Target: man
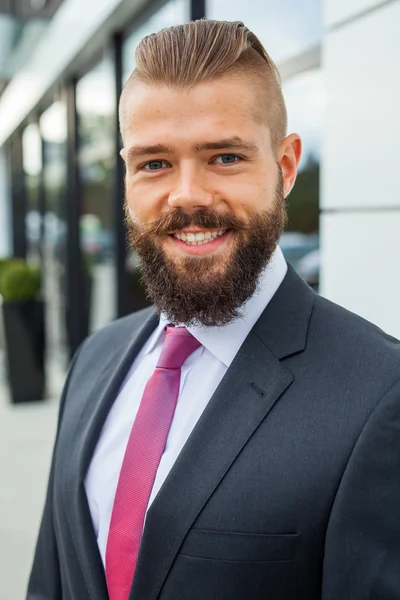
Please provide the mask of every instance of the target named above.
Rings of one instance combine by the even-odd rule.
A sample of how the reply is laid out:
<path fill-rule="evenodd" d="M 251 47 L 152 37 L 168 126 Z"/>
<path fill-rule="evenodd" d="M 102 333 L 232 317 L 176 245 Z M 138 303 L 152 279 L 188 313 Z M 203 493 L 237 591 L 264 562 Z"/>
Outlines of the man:
<path fill-rule="evenodd" d="M 136 69 L 122 93 L 120 115 L 126 176 L 126 212 L 131 241 L 141 258 L 143 278 L 154 307 L 118 320 L 86 340 L 73 360 L 64 389 L 48 494 L 28 591 L 28 600 L 368 600 L 400 599 L 400 344 L 371 324 L 316 295 L 285 262 L 277 243 L 285 225 L 285 200 L 294 184 L 302 146 L 297 134 L 286 136 L 286 113 L 277 70 L 256 37 L 241 24 L 198 21 L 149 36 L 137 47 Z"/>

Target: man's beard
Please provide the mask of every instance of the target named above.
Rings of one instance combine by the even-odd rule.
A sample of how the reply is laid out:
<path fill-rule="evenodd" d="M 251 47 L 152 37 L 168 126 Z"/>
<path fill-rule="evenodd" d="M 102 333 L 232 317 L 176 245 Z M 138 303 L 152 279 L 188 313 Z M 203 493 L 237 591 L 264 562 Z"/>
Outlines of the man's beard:
<path fill-rule="evenodd" d="M 129 241 L 138 254 L 141 264 L 142 280 L 149 298 L 159 313 L 163 312 L 171 324 L 221 326 L 241 317 L 240 309 L 255 292 L 260 275 L 269 263 L 286 224 L 286 208 L 281 173 L 279 169 L 280 180 L 277 187 L 273 208 L 254 215 L 247 222 L 228 213 L 221 214 L 209 209 L 201 209 L 190 214 L 178 209 L 161 215 L 159 219 L 146 226 L 133 221 L 126 206 L 126 219 Z M 216 231 L 224 229 L 232 230 L 235 239 L 231 240 L 228 258 L 220 253 L 196 256 L 185 255 L 172 260 L 167 256 L 162 246 L 168 232 L 186 229 L 191 226 Z"/>

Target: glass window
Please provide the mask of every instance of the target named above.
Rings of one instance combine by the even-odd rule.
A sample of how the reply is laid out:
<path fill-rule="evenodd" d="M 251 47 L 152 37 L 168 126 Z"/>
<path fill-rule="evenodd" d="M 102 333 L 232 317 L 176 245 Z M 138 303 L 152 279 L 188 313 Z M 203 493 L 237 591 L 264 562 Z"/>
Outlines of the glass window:
<path fill-rule="evenodd" d="M 0 259 L 11 254 L 12 240 L 12 217 L 11 213 L 12 207 L 12 191 L 13 181 L 11 165 L 12 161 L 9 143 L 1 148 L 0 149 L 0 233 Z"/>
<path fill-rule="evenodd" d="M 65 101 L 56 101 L 47 110 L 42 113 L 40 120 L 40 130 L 43 142 L 43 190 L 45 197 L 43 255 L 45 268 L 43 274 L 44 292 L 46 304 L 47 334 L 47 343 L 49 350 L 49 356 L 59 358 L 62 364 L 67 365 L 68 348 L 66 337 L 67 326 L 66 273 L 67 262 L 66 258 L 67 226 L 66 217 L 67 155 L 67 118 Z"/>
<path fill-rule="evenodd" d="M 283 83 L 283 92 L 287 108 L 288 116 L 288 133 L 297 132 L 302 139 L 303 145 L 303 153 L 300 165 L 300 170 L 304 167 L 311 157 L 319 163 L 321 148 L 321 136 L 325 110 L 325 88 L 323 76 L 323 71 L 320 69 L 314 69 L 297 75 L 288 80 Z"/>
<path fill-rule="evenodd" d="M 316 69 L 299 74 L 284 83 L 283 88 L 288 114 L 288 133 L 294 132 L 299 134 L 303 143 L 303 153 L 295 185 L 287 200 L 289 221 L 287 230 L 281 241 L 281 246 L 286 258 L 309 283 L 317 289 L 319 280 L 319 198 L 320 174 L 321 137 L 325 108 L 325 89 L 322 69 Z"/>
<path fill-rule="evenodd" d="M 23 171 L 24 169 L 25 186 L 27 203 L 25 221 L 27 245 L 27 259 L 38 267 L 41 263 L 42 243 L 42 205 L 41 190 L 42 154 L 42 145 L 39 127 L 37 123 L 32 123 L 25 128 L 22 135 Z"/>
<path fill-rule="evenodd" d="M 78 157 L 82 196 L 82 212 L 80 221 L 81 246 L 83 254 L 85 281 L 82 297 L 86 310 L 88 332 L 98 329 L 116 317 L 116 290 L 115 235 L 113 203 L 113 187 L 116 155 L 114 138 L 115 110 L 115 87 L 112 61 L 106 57 L 77 83 L 77 109 L 78 115 L 79 153 Z"/>
<path fill-rule="evenodd" d="M 283 61 L 289 59 L 319 43 L 322 37 L 322 0 L 282 0 L 278 2 L 274 0 L 252 0 L 251 4 L 238 0 L 232 0 L 228 3 L 224 0 L 209 0 L 207 7 L 207 17 L 211 19 L 235 21 L 241 21 L 257 35 L 274 61 L 278 64 Z"/>
<path fill-rule="evenodd" d="M 135 68 L 134 54 L 137 46 L 143 37 L 168 27 L 189 21 L 189 0 L 169 0 L 165 5 L 150 17 L 125 40 L 123 51 L 123 81 L 125 82 Z"/>

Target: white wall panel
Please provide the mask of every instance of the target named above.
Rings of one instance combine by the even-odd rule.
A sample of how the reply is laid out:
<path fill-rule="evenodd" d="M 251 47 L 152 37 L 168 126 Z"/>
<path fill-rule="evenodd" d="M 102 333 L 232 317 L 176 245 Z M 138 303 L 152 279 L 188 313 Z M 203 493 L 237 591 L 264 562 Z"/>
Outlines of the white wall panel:
<path fill-rule="evenodd" d="M 325 21 L 327 28 L 354 17 L 359 14 L 372 9 L 377 6 L 387 3 L 389 0 L 325 0 Z"/>
<path fill-rule="evenodd" d="M 327 100 L 325 128 L 323 138 L 323 169 L 321 195 L 322 208 L 365 206 L 400 206 L 400 187 L 398 182 L 399 162 L 400 114 L 400 79 L 399 75 L 400 53 L 400 0 L 398 0 L 345 27 L 331 33 L 326 37 L 323 58 L 325 70 Z"/>
<path fill-rule="evenodd" d="M 322 255 L 323 268 L 321 282 L 321 294 L 339 304 L 373 322 L 389 333 L 400 339 L 400 211 L 389 211 L 385 212 L 324 214 L 321 221 Z"/>

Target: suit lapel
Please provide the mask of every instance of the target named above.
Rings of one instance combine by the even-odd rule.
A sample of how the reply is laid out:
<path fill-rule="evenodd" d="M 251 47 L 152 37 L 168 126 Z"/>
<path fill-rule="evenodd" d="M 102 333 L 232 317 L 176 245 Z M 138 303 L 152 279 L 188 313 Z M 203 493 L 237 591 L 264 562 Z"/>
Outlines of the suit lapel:
<path fill-rule="evenodd" d="M 121 343 L 110 355 L 88 397 L 84 404 L 82 412 L 77 422 L 74 438 L 71 442 L 70 466 L 66 473 L 66 483 L 70 492 L 68 496 L 69 502 L 65 507 L 78 561 L 82 566 L 82 572 L 85 578 L 88 595 L 91 600 L 107 600 L 108 596 L 103 566 L 96 539 L 83 482 L 98 439 L 108 413 L 131 366 L 134 359 L 159 322 L 154 310 L 150 309 L 141 328 L 129 332 L 127 343 Z"/>
<path fill-rule="evenodd" d="M 246 443 L 293 380 L 293 375 L 279 360 L 304 349 L 309 321 L 315 295 L 289 266 L 287 277 L 243 344 L 192 433 L 148 512 L 138 562 L 129 600 L 156 600 L 185 536 L 209 498 Z"/>

